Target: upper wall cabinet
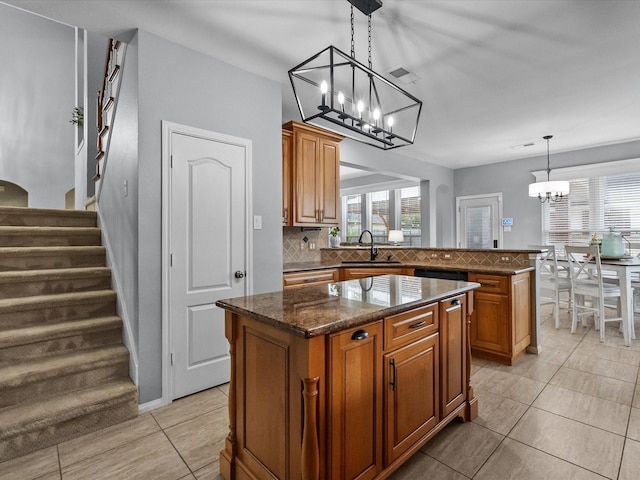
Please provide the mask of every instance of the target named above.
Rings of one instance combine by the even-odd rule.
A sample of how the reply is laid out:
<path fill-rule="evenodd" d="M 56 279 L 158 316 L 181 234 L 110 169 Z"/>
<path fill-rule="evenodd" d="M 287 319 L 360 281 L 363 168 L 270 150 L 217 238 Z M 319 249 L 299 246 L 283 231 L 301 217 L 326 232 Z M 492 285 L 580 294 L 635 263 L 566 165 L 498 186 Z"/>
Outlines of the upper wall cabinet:
<path fill-rule="evenodd" d="M 289 122 L 283 126 L 283 226 L 323 226 L 338 225 L 340 208 L 339 189 L 339 164 L 340 160 L 339 143 L 344 137 L 319 128 L 297 122 Z"/>

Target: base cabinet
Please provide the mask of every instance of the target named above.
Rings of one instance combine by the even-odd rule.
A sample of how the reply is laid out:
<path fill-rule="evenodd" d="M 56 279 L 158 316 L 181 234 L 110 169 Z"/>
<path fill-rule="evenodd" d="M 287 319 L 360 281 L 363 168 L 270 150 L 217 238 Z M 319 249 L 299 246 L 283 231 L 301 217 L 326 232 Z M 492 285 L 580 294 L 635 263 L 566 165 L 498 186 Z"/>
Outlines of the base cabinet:
<path fill-rule="evenodd" d="M 356 327 L 323 336 L 304 338 L 230 311 L 226 312 L 226 336 L 230 343 L 231 379 L 229 390 L 230 431 L 220 458 L 220 472 L 226 480 L 269 478 L 315 480 L 378 480 L 386 478 L 451 421 L 458 417 L 470 421 L 477 413 L 477 401 L 468 382 L 470 365 L 468 361 L 467 308 L 472 292 L 467 292 Z"/>
<path fill-rule="evenodd" d="M 341 269 L 341 279 L 343 281 L 382 275 L 404 275 L 413 276 L 414 272 L 414 268 L 400 267 L 386 267 L 349 267 Z"/>
<path fill-rule="evenodd" d="M 439 335 L 436 333 L 385 355 L 385 390 L 386 464 L 393 462 L 436 426 L 440 418 L 438 401 L 439 397 Z"/>
<path fill-rule="evenodd" d="M 382 443 L 382 344 L 383 332 L 382 321 L 329 336 L 329 376 L 328 383 L 330 391 L 329 412 L 328 416 L 330 436 L 329 462 L 330 478 L 339 478 L 365 480 L 374 478 L 383 470 Z"/>
<path fill-rule="evenodd" d="M 319 285 L 339 281 L 340 272 L 336 269 L 325 269 L 321 270 L 316 270 L 287 273 L 283 274 L 283 289 L 289 289 L 301 287 L 311 284 Z"/>
<path fill-rule="evenodd" d="M 473 354 L 477 356 L 510 365 L 522 354 L 530 344 L 531 332 L 530 319 L 531 315 L 530 294 L 530 272 L 516 275 L 494 275 L 470 273 L 468 280 L 472 282 L 477 282 L 482 285 L 475 292 L 475 310 L 471 318 L 470 341 Z"/>

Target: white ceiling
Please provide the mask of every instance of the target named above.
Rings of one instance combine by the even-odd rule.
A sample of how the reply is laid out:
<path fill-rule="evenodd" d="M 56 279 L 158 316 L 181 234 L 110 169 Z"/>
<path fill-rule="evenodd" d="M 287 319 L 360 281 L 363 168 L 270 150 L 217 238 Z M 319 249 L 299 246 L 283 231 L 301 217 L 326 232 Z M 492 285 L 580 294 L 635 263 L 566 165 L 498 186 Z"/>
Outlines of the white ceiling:
<path fill-rule="evenodd" d="M 401 86 L 425 102 L 415 144 L 394 151 L 453 169 L 545 154 L 546 148 L 542 136 L 552 133 L 551 153 L 640 139 L 640 0 L 383 0 L 384 6 L 373 14 L 373 69 L 382 74 L 400 65 L 421 78 L 414 84 Z M 5 2 L 59 21 L 111 36 L 137 27 L 274 80 L 283 84 L 283 120 L 299 119 L 286 71 L 331 44 L 348 53 L 350 46 L 349 3 L 345 0 L 9 0 Z M 366 63 L 366 17 L 356 10 L 356 58 Z M 536 145 L 524 148 L 513 148 L 532 142 Z"/>

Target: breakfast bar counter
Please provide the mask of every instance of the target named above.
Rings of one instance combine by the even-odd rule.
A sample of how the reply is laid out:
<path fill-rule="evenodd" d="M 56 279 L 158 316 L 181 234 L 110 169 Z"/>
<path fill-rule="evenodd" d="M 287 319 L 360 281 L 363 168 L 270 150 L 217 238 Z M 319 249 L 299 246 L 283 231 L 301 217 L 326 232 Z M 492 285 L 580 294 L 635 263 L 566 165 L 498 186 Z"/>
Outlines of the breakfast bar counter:
<path fill-rule="evenodd" d="M 477 283 L 396 275 L 384 275 L 218 301 L 217 305 L 225 310 L 225 334 L 230 344 L 231 378 L 229 389 L 229 433 L 220 456 L 220 472 L 225 479 L 285 478 L 320 479 L 381 479 L 387 477 L 453 419 L 472 420 L 477 414 L 477 401 L 469 384 L 470 373 L 469 322 L 473 307 L 473 290 L 478 287 Z"/>

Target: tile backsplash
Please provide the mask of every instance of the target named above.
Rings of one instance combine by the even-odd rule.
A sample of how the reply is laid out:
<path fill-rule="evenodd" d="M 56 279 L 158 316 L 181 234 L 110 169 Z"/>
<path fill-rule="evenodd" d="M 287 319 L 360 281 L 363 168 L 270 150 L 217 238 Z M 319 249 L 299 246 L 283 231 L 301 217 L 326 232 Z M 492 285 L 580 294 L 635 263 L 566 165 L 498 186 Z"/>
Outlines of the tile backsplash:
<path fill-rule="evenodd" d="M 301 227 L 283 227 L 283 263 L 308 262 L 320 261 L 321 257 L 320 248 L 328 248 L 328 232 L 329 228 L 322 228 L 318 230 L 309 230 L 301 231 Z"/>

